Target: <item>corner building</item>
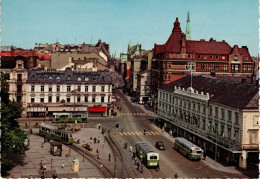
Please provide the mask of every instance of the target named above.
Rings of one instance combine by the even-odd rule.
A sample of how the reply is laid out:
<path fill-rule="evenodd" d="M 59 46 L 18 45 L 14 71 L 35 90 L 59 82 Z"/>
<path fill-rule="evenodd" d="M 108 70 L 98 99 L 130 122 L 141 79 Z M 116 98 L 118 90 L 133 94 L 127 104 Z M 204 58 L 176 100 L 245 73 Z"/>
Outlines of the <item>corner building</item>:
<path fill-rule="evenodd" d="M 258 86 L 227 81 L 222 81 L 212 77 L 192 76 L 192 88 L 191 85 L 191 75 L 185 77 L 163 86 L 158 89 L 158 122 L 160 127 L 165 127 L 166 131 L 173 131 L 174 135 L 184 137 L 202 148 L 207 150 L 209 155 L 216 157 L 218 161 L 238 166 L 243 169 L 259 164 L 259 103 Z"/>
<path fill-rule="evenodd" d="M 37 70 L 31 70 L 28 72 L 27 89 L 27 115 L 35 117 L 50 115 L 51 117 L 54 112 L 69 112 L 73 113 L 82 112 L 88 112 L 88 116 L 105 116 L 111 114 L 112 92 L 112 83 L 111 76 L 109 71 L 100 71 L 94 72 L 78 71 L 74 71 L 70 68 L 68 68 L 64 71 L 48 70 L 49 71 Z"/>

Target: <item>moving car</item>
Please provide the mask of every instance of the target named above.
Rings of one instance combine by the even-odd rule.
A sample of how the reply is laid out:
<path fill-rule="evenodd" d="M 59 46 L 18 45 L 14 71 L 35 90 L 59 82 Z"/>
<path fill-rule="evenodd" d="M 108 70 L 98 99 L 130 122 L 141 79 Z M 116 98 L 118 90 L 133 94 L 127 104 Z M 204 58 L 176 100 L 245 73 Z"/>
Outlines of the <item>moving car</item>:
<path fill-rule="evenodd" d="M 165 146 L 164 146 L 163 142 L 159 141 L 155 143 L 155 147 L 159 149 L 160 150 L 165 150 Z"/>

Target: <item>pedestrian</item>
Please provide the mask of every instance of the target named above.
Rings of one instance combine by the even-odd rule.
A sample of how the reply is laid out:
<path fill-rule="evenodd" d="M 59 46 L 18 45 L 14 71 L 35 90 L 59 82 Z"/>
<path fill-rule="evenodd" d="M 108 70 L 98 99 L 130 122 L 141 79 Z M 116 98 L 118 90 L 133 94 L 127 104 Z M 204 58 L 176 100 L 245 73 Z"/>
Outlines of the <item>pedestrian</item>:
<path fill-rule="evenodd" d="M 45 163 L 43 165 L 43 170 L 46 171 L 47 167 Z"/>
<path fill-rule="evenodd" d="M 44 147 L 44 143 L 43 142 L 41 147 L 43 148 Z"/>
<path fill-rule="evenodd" d="M 135 152 L 133 152 L 132 159 L 136 158 L 135 157 Z"/>
<path fill-rule="evenodd" d="M 104 134 L 104 131 L 102 127 L 102 134 Z"/>
<path fill-rule="evenodd" d="M 127 141 L 125 144 L 125 149 L 127 149 Z"/>
<path fill-rule="evenodd" d="M 96 144 L 96 140 L 97 140 L 95 136 L 94 140 L 94 144 Z"/>
<path fill-rule="evenodd" d="M 32 179 L 32 175 L 31 174 L 29 178 Z"/>
<path fill-rule="evenodd" d="M 96 151 L 97 155 L 99 153 L 98 149 L 97 147 Z"/>
<path fill-rule="evenodd" d="M 104 148 L 104 144 L 106 143 L 103 142 L 102 148 Z"/>
<path fill-rule="evenodd" d="M 69 158 L 71 154 L 71 150 L 69 148 L 68 153 Z"/>
<path fill-rule="evenodd" d="M 92 137 L 90 137 L 90 143 L 92 143 Z"/>
<path fill-rule="evenodd" d="M 130 152 L 132 152 L 132 146 L 130 146 Z"/>
<path fill-rule="evenodd" d="M 64 160 L 62 160 L 62 164 L 61 167 L 64 168 Z"/>
<path fill-rule="evenodd" d="M 111 161 L 111 157 L 110 152 L 108 156 L 109 160 L 110 161 Z"/>
<path fill-rule="evenodd" d="M 140 168 L 140 172 L 142 175 L 143 171 L 143 168 L 141 163 Z"/>
<path fill-rule="evenodd" d="M 175 172 L 174 178 L 177 179 L 178 178 L 178 174 L 176 173 Z"/>
<path fill-rule="evenodd" d="M 203 153 L 204 160 L 206 160 L 206 154 L 207 156 L 206 152 L 206 148 Z"/>
<path fill-rule="evenodd" d="M 137 170 L 139 170 L 139 161 L 137 161 Z"/>
<path fill-rule="evenodd" d="M 33 134 L 33 130 L 31 129 L 30 128 L 30 133 Z"/>
<path fill-rule="evenodd" d="M 134 165 L 138 164 L 137 163 L 137 159 L 135 158 L 133 159 L 135 160 Z"/>
<path fill-rule="evenodd" d="M 98 124 L 98 128 L 100 131 L 100 124 Z"/>
<path fill-rule="evenodd" d="M 42 159 L 39 164 L 40 166 L 40 170 L 44 169 L 43 168 L 43 164 Z"/>

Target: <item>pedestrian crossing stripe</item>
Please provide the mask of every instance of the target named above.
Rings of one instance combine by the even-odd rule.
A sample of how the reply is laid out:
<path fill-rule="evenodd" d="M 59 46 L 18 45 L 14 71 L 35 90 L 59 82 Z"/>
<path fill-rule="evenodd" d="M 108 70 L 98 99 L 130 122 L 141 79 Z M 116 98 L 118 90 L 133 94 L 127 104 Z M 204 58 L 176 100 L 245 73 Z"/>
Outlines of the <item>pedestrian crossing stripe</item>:
<path fill-rule="evenodd" d="M 134 135 L 132 136 L 139 135 L 137 136 L 142 135 L 143 136 L 144 135 L 143 132 L 137 131 L 135 132 L 119 132 L 118 131 L 119 135 L 124 136 L 122 135 L 127 136 L 129 135 L 130 136 Z M 147 130 L 146 135 L 162 135 L 158 132 L 154 132 L 150 131 L 149 133 Z"/>
<path fill-rule="evenodd" d="M 119 113 L 119 115 L 124 116 L 131 116 L 129 115 L 136 116 L 144 116 L 147 114 L 143 113 Z"/>

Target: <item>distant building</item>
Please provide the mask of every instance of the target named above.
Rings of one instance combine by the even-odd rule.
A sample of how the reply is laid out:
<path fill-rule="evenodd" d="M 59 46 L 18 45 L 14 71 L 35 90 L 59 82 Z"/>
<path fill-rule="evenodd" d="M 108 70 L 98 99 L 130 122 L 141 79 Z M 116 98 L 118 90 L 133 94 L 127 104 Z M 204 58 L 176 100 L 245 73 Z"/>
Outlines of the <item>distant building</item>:
<path fill-rule="evenodd" d="M 26 88 L 27 74 L 27 70 L 28 69 L 24 68 L 24 61 L 22 60 L 18 60 L 17 59 L 15 68 L 11 69 L 6 69 L 2 68 L 1 71 L 5 73 L 7 81 L 9 85 L 9 90 L 8 88 L 9 96 L 9 100 L 14 101 L 21 104 L 23 108 L 23 110 L 26 106 L 26 97 L 27 93 Z M 24 109 L 22 112 L 22 116 L 24 116 L 26 115 Z"/>
<path fill-rule="evenodd" d="M 111 115 L 112 91 L 112 82 L 109 70 L 107 71 L 89 72 L 72 70 L 71 68 L 67 68 L 65 71 L 47 70 L 31 70 L 28 72 L 27 89 L 26 112 L 27 110 L 28 115 L 36 117 L 48 115 L 52 116 L 53 112 L 60 112 L 64 111 L 73 113 L 78 112 L 86 112 L 86 107 L 88 110 L 89 116 L 96 115 L 100 116 L 103 115 Z"/>
<path fill-rule="evenodd" d="M 216 156 L 218 161 L 230 163 L 245 169 L 251 165 L 259 164 L 259 114 L 259 91 L 258 86 L 239 82 L 222 81 L 212 77 L 192 76 L 192 88 L 191 85 L 191 76 L 187 76 L 180 79 L 160 87 L 158 91 L 158 105 L 157 114 L 159 117 L 159 122 L 160 127 L 164 127 L 166 131 L 173 131 L 174 135 L 184 137 L 201 147 L 207 150 L 209 155 Z"/>
<path fill-rule="evenodd" d="M 150 105 L 150 93 L 151 93 L 150 89 L 151 77 L 150 70 L 146 70 L 137 74 L 137 83 L 136 98 L 138 103 L 143 104 Z"/>

